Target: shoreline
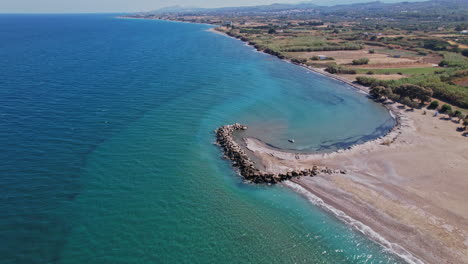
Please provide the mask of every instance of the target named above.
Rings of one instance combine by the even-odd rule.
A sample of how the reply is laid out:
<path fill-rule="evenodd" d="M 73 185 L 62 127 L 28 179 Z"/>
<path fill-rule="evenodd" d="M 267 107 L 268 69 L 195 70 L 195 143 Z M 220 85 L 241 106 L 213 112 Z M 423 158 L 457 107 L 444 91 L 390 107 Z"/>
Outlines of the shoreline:
<path fill-rule="evenodd" d="M 329 78 L 342 83 L 351 87 L 357 92 L 369 95 L 369 88 L 365 86 L 358 84 L 347 79 L 327 72 L 324 69 L 311 67 L 303 64 L 300 64 L 284 58 L 280 58 L 277 56 L 270 54 L 258 49 L 251 45 L 247 42 L 229 35 L 223 32 L 216 30 L 217 27 L 214 27 L 207 30 L 206 31 L 213 33 L 218 34 L 241 41 L 241 42 L 250 47 L 254 48 L 256 52 L 260 52 L 267 55 L 273 56 L 285 62 L 290 63 L 305 69 L 306 70 L 315 73 L 324 77 Z M 399 128 L 401 124 L 400 115 L 398 111 L 397 111 L 387 104 L 383 102 L 376 102 L 385 108 L 386 108 L 390 115 L 394 119 L 395 123 L 394 127 L 384 135 L 382 137 L 386 136 L 394 130 Z"/>
<path fill-rule="evenodd" d="M 258 141 L 246 138 L 247 146 L 269 171 L 280 171 L 291 168 L 299 169 L 314 165 L 347 170 L 347 175 L 334 174 L 328 175 L 320 174 L 314 177 L 303 177 L 291 180 L 309 193 L 320 198 L 326 204 L 342 212 L 373 230 L 393 245 L 397 244 L 413 255 L 412 259 L 418 258 L 425 263 L 465 263 L 468 259 L 468 214 L 465 203 L 467 197 L 468 179 L 464 176 L 468 170 L 468 152 L 464 147 L 467 141 L 455 131 L 458 124 L 441 118 L 433 117 L 433 111 L 428 111 L 425 116 L 421 110 L 410 111 L 398 110 L 402 115 L 400 128 L 393 130 L 388 136 L 358 145 L 353 148 L 324 154 L 295 154 L 272 149 Z M 298 192 L 310 201 L 306 192 Z M 408 254 L 398 255 L 406 259 Z M 344 220 L 332 211 L 328 209 L 339 218 Z M 394 141 L 387 144 L 388 139 Z"/>
<path fill-rule="evenodd" d="M 338 218 L 342 222 L 364 235 L 387 250 L 396 255 L 407 263 L 416 264 L 420 264 L 424 263 L 419 257 L 411 253 L 397 242 L 389 242 L 386 238 L 369 226 L 367 222 L 363 221 L 357 217 L 351 211 L 347 210 L 331 199 L 326 195 L 314 191 L 305 184 L 301 183 L 296 177 L 300 177 L 304 175 L 297 176 L 279 184 L 281 184 L 302 196 L 314 205 L 319 207 Z M 289 158 L 296 159 L 300 159 L 303 155 L 307 157 L 315 157 L 315 161 L 320 159 L 324 159 L 339 153 L 355 151 L 365 146 L 382 143 L 389 140 L 393 143 L 401 133 L 402 125 L 402 113 L 390 104 L 380 103 L 380 105 L 386 108 L 391 116 L 395 121 L 395 125 L 384 135 L 376 139 L 364 142 L 364 143 L 349 147 L 348 149 L 342 149 L 328 153 L 310 154 L 297 153 L 285 151 L 278 149 L 274 152 L 285 154 Z M 306 65 L 296 63 L 286 59 L 278 58 L 288 63 L 294 64 L 307 70 L 350 86 L 357 92 L 369 95 L 369 90 L 367 87 L 354 83 L 346 79 L 326 72 L 322 69 L 310 67 Z M 255 139 L 244 139 L 247 149 L 254 153 L 258 150 L 249 148 L 249 140 L 254 140 L 271 150 L 272 148 L 265 143 Z M 215 28 L 211 28 L 206 31 L 236 39 L 238 39 L 219 31 Z M 283 174 L 287 172 L 279 170 L 272 170 L 268 171 L 263 171 L 263 173 Z M 277 57 L 276 56 L 257 49 L 246 42 L 239 39 L 248 46 L 252 47 L 258 52 Z M 294 168 L 293 171 L 301 171 L 308 168 Z M 307 167 L 310 168 L 314 166 L 321 165 L 320 163 L 316 163 Z M 271 152 L 267 151 L 267 155 L 273 155 Z M 316 197 L 316 199 L 311 199 L 311 195 Z M 383 231 L 380 228 L 375 230 Z M 284 159 L 282 155 L 279 159 Z M 346 171 L 344 168 L 340 171 Z"/>
<path fill-rule="evenodd" d="M 335 174 L 296 178 L 281 184 L 300 194 L 319 207 L 324 207 L 310 200 L 309 194 L 319 198 L 325 206 L 329 206 L 328 211 L 344 222 L 409 263 L 461 263 L 468 262 L 468 213 L 464 204 L 468 198 L 464 191 L 468 188 L 468 179 L 463 178 L 464 172 L 468 171 L 468 153 L 463 149 L 464 139 L 455 132 L 457 124 L 431 116 L 433 111 L 428 111 L 427 115 L 421 115 L 420 111 L 406 112 L 396 107 L 400 104 L 382 104 L 396 121 L 396 125 L 385 136 L 353 146 L 349 149 L 320 154 L 307 154 L 288 152 L 272 148 L 255 139 L 245 139 L 246 146 L 265 167 L 265 172 L 280 174 L 288 171 L 306 169 L 312 166 L 328 166 L 334 169 L 351 171 L 345 175 Z M 309 67 L 283 58 L 278 59 L 295 64 L 310 71 L 346 84 L 356 89 L 357 92 L 368 94 L 368 88 L 357 84 L 338 76 L 329 74 L 318 68 Z M 350 224 L 330 208 L 337 210 L 356 222 Z M 237 39 L 213 28 L 208 31 Z M 253 47 L 256 51 L 275 56 Z M 356 223 L 362 224 L 361 228 L 355 227 Z M 445 126 L 439 131 L 438 126 Z"/>
<path fill-rule="evenodd" d="M 337 218 L 338 219 L 351 228 L 362 234 L 375 243 L 379 244 L 383 249 L 383 251 L 387 251 L 403 260 L 407 263 L 414 264 L 425 264 L 422 260 L 412 254 L 398 244 L 389 241 L 379 233 L 364 223 L 356 220 L 355 216 L 342 210 L 343 207 L 329 199 L 322 197 L 308 187 L 295 180 L 291 180 L 291 181 L 283 183 L 283 185 L 302 196 L 311 203 Z"/>
<path fill-rule="evenodd" d="M 296 170 L 308 169 L 312 166 L 329 166 L 333 169 L 346 170 L 351 169 L 351 175 L 320 175 L 312 177 L 293 178 L 281 184 L 298 193 L 314 204 L 325 209 L 344 222 L 409 263 L 451 263 L 468 262 L 468 222 L 466 217 L 457 214 L 463 207 L 465 195 L 463 186 L 455 193 L 463 198 L 459 201 L 457 210 L 446 210 L 441 203 L 431 203 L 433 189 L 417 189 L 423 182 L 417 178 L 409 190 L 403 187 L 406 170 L 411 171 L 410 166 L 424 170 L 427 164 L 423 161 L 416 165 L 412 164 L 401 166 L 396 162 L 381 170 L 374 174 L 365 162 L 382 148 L 388 148 L 390 162 L 402 144 L 411 149 L 413 142 L 408 143 L 407 136 L 421 137 L 420 120 L 415 121 L 413 117 L 418 110 L 410 113 L 398 108 L 398 103 L 387 104 L 382 101 L 381 105 L 387 109 L 397 124 L 385 135 L 374 140 L 330 153 L 314 154 L 295 153 L 274 149 L 255 139 L 244 139 L 247 148 L 261 161 L 269 173 L 284 173 L 285 168 Z M 283 58 L 278 58 L 313 72 L 351 86 L 358 92 L 369 94 L 368 88 L 335 75 L 330 74 L 321 69 L 299 64 Z M 446 147 L 446 151 L 451 151 L 456 145 L 465 143 L 463 138 L 456 134 L 456 125 L 449 121 L 439 121 L 432 117 L 432 111 L 427 111 L 427 116 L 432 122 L 450 122 L 444 129 L 458 141 Z M 343 156 L 363 156 L 360 160 L 360 164 L 348 167 L 340 165 L 349 161 L 345 159 L 339 160 Z M 468 169 L 466 165 L 464 169 L 453 172 L 453 177 L 461 181 L 460 184 L 468 188 L 468 183 L 460 179 Z M 443 162 L 438 164 L 445 173 L 449 162 L 439 148 L 437 155 Z M 468 163 L 468 152 L 459 149 L 458 154 L 465 158 L 457 163 L 460 167 Z M 401 182 L 397 184 L 384 178 L 388 174 L 398 175 Z M 443 135 L 426 140 L 425 144 L 430 144 L 434 141 L 444 140 Z M 211 27 L 208 31 L 237 39 Z M 311 200 L 309 195 L 313 195 L 322 201 L 322 205 Z M 432 155 L 430 150 L 419 154 L 423 157 Z M 407 160 L 411 161 L 416 158 L 406 152 Z M 371 193 L 376 197 L 363 195 L 363 191 Z M 256 51 L 277 57 L 267 53 L 254 47 Z M 372 204 L 372 199 L 380 199 L 378 203 Z M 341 217 L 337 211 L 342 212 L 346 217 Z M 440 237 L 444 238 L 440 241 L 436 241 Z M 373 180 L 372 184 L 365 183 Z M 450 184 L 444 188 L 451 188 Z M 439 124 L 432 126 L 437 128 Z M 431 129 L 427 127 L 423 131 Z M 327 178 L 339 178 L 331 180 Z M 402 171 L 399 176 L 398 170 Z M 240 40 L 250 46 L 247 42 Z"/>
<path fill-rule="evenodd" d="M 252 47 L 258 52 L 260 52 L 268 55 L 273 56 L 281 60 L 301 67 L 307 70 L 318 74 L 335 80 L 346 84 L 366 94 L 370 93 L 369 92 L 369 88 L 348 80 L 339 76 L 332 74 L 329 73 L 320 68 L 316 68 L 294 62 L 288 59 L 282 58 L 278 58 L 280 57 L 265 52 L 256 48 L 252 45 L 251 45 L 247 42 L 229 35 L 223 32 L 216 30 L 217 26 L 214 27 L 207 30 L 208 31 L 217 34 L 218 34 L 231 38 L 238 40 L 246 44 L 247 46 Z"/>

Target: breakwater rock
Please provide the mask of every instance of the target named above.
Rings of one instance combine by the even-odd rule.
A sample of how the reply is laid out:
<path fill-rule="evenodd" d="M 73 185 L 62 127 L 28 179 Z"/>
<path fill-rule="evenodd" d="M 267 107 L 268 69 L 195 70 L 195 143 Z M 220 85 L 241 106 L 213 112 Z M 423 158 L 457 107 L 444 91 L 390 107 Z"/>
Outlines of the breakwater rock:
<path fill-rule="evenodd" d="M 248 156 L 243 149 L 233 138 L 233 132 L 239 130 L 246 130 L 248 127 L 237 123 L 236 124 L 223 126 L 215 130 L 216 136 L 216 142 L 222 149 L 224 153 L 224 157 L 232 162 L 233 166 L 239 169 L 240 174 L 244 177 L 245 180 L 256 183 L 268 183 L 273 184 L 296 177 L 307 176 L 314 176 L 320 174 L 320 173 L 325 174 L 339 173 L 343 174 L 347 172 L 340 170 L 335 170 L 328 168 L 322 168 L 318 166 L 314 166 L 309 169 L 294 170 L 283 173 L 272 173 L 264 172 L 256 168 L 254 163 Z"/>

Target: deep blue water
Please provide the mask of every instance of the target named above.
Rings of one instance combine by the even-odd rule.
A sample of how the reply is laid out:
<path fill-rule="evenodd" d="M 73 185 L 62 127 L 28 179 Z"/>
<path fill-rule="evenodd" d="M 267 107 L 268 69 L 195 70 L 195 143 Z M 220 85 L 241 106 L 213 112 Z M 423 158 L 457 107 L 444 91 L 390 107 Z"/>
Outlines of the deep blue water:
<path fill-rule="evenodd" d="M 236 40 L 205 31 L 211 26 L 159 21 L 117 19 L 111 15 L 0 15 L 0 181 L 0 263 L 338 263 L 399 263 L 397 258 L 285 187 L 256 186 L 244 184 L 213 144 L 215 127 L 234 122 L 249 124 L 249 134 L 275 146 L 292 148 L 287 143 L 287 138 L 296 138 L 296 151 L 332 150 L 379 136 L 393 124 L 386 110 L 344 85 L 253 50 Z"/>

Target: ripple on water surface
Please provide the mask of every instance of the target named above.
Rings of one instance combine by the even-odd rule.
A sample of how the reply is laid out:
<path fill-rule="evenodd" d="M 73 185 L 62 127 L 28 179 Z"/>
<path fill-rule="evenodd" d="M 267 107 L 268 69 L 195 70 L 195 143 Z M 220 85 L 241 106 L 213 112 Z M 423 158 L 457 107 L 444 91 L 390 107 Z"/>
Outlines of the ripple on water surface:
<path fill-rule="evenodd" d="M 2 81 L 0 113 L 0 144 L 5 147 L 0 154 L 1 186 L 0 209 L 0 232 L 5 242 L 0 244 L 0 253 L 5 263 L 226 263 L 395 263 L 400 261 L 377 245 L 283 186 L 256 186 L 244 184 L 221 157 L 219 149 L 213 145 L 213 130 L 221 125 L 237 122 L 249 124 L 253 134 L 268 143 L 281 146 L 286 138 L 297 138 L 297 148 L 316 151 L 322 144 L 335 145 L 341 141 L 354 141 L 364 135 L 373 135 L 388 117 L 386 110 L 340 84 L 252 50 L 235 40 L 204 31 L 210 26 L 156 21 L 116 19 L 106 15 L 0 15 L 1 58 L 0 77 Z"/>

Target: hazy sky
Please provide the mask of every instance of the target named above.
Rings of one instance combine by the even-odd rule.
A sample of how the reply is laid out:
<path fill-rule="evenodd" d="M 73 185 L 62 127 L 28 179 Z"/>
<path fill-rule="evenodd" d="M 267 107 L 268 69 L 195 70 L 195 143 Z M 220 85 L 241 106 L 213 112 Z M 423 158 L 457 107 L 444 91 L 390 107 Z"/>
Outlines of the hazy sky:
<path fill-rule="evenodd" d="M 0 13 L 37 12 L 124 12 L 147 11 L 168 6 L 181 5 L 186 6 L 209 7 L 234 6 L 260 4 L 267 4 L 275 2 L 274 0 L 0 0 Z M 298 2 L 298 0 L 278 0 L 285 3 L 291 3 Z"/>
<path fill-rule="evenodd" d="M 255 5 L 277 3 L 289 3 L 306 2 L 303 0 L 169 0 L 80 0 L 0 0 L 0 13 L 70 13 L 93 12 L 129 12 L 148 11 L 164 7 L 178 5 L 186 6 L 209 7 L 238 6 Z M 374 0 L 310 0 L 310 2 L 315 2 L 320 4 L 341 3 L 363 2 L 376 1 Z M 386 2 L 394 2 L 399 0 L 386 0 Z"/>

